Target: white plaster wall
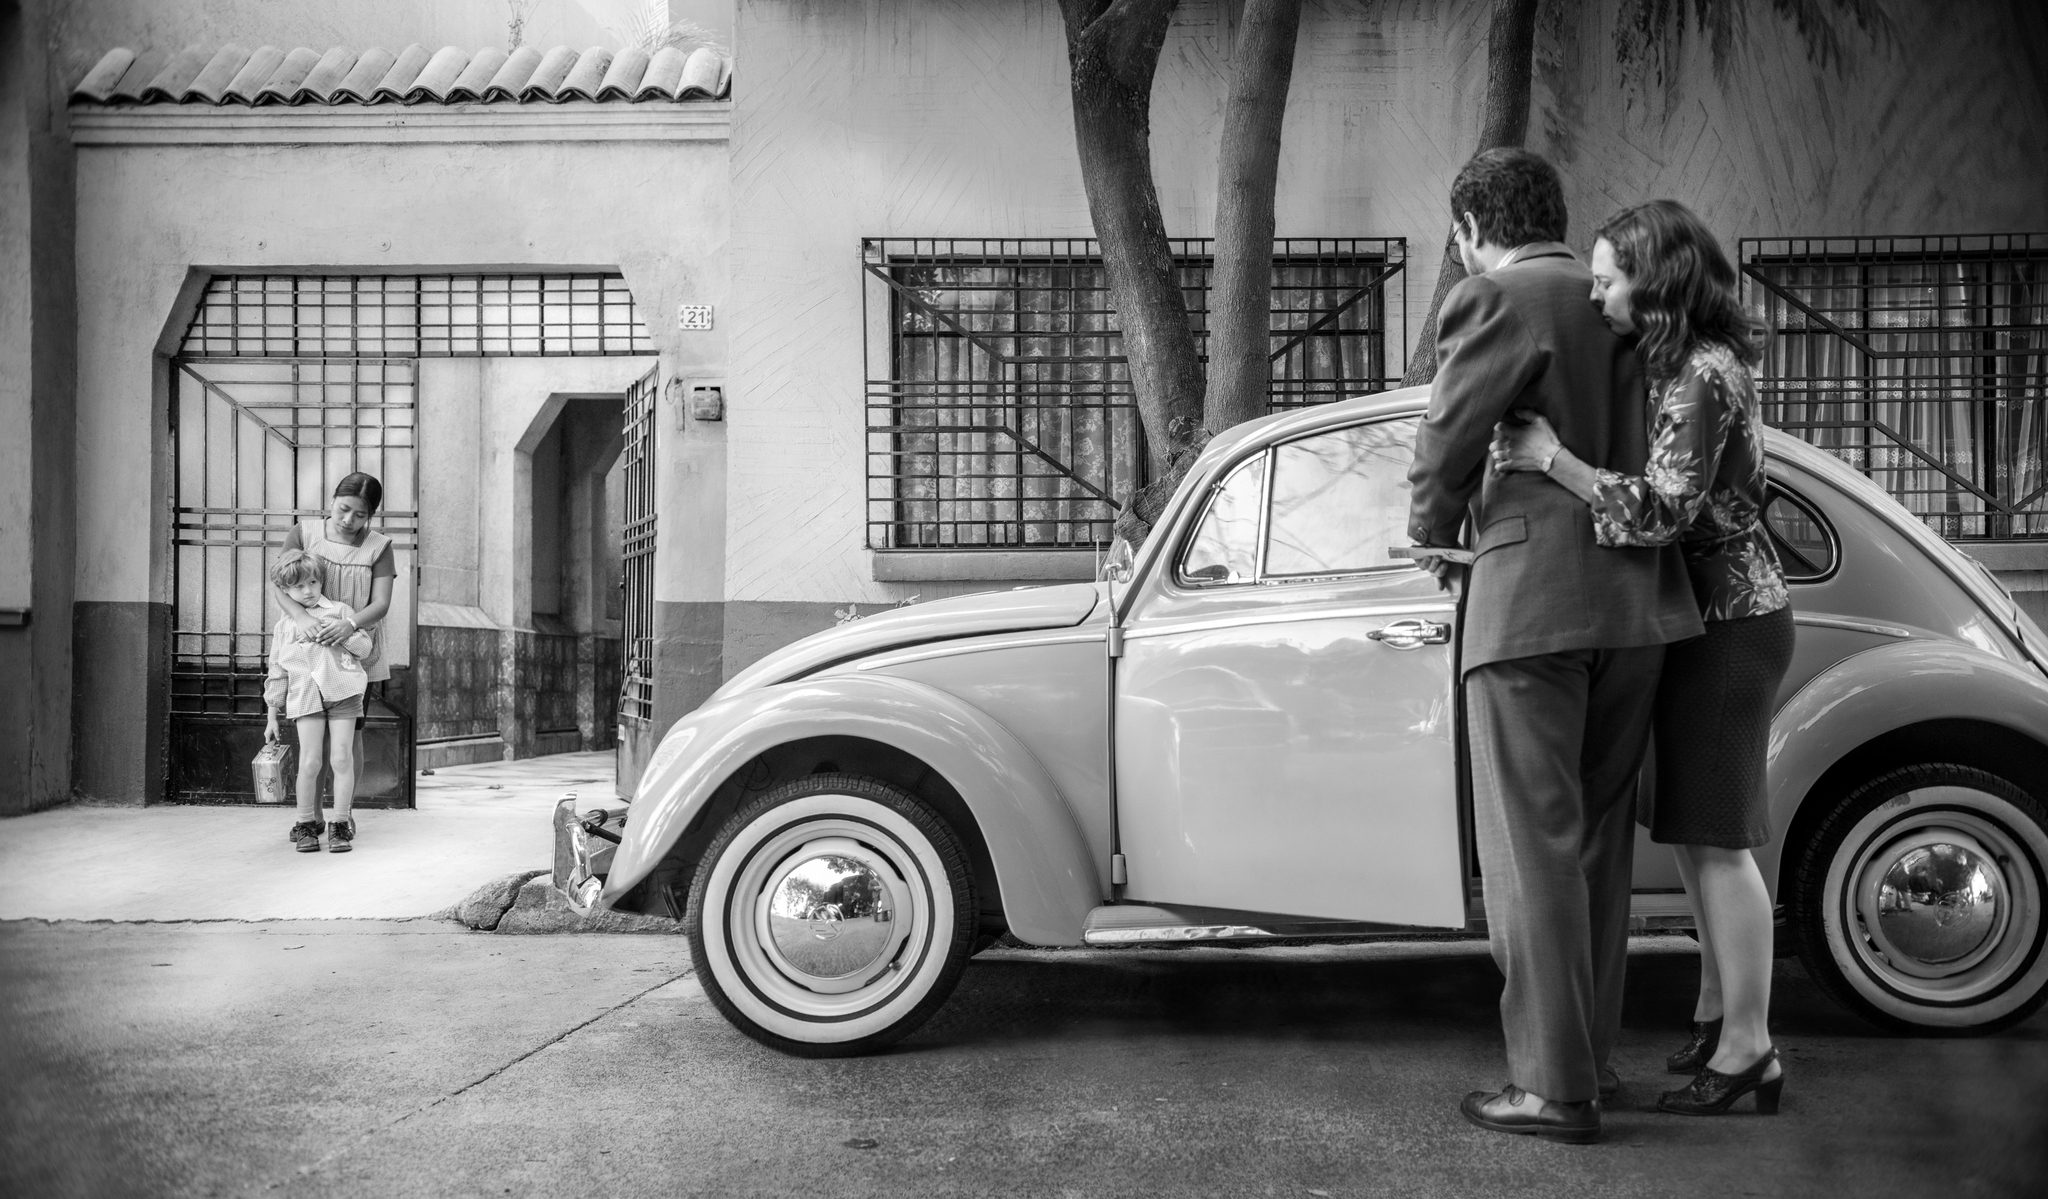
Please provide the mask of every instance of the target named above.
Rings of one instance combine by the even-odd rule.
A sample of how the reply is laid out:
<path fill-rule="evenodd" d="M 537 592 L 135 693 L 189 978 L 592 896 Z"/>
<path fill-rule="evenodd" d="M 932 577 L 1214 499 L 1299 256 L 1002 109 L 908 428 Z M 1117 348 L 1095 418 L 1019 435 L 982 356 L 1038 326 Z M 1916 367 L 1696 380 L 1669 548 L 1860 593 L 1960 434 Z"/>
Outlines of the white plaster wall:
<path fill-rule="evenodd" d="M 732 141 L 734 291 L 726 581 L 730 600 L 887 601 L 932 585 L 874 583 L 865 549 L 860 238 L 864 236 L 1086 236 L 1091 232 L 1073 144 L 1065 48 L 1057 5 L 986 0 L 739 0 L 735 42 L 746 72 L 736 95 Z M 1726 239 L 1755 235 L 2014 231 L 2048 226 L 2048 107 L 2017 29 L 2017 5 L 1892 5 L 1898 36 L 1882 49 L 1851 28 L 1840 36 L 1851 66 L 1842 73 L 1813 64 L 1789 24 L 1766 10 L 1754 12 L 1720 82 L 1699 34 L 1681 45 L 1672 90 L 1630 86 L 1614 63 L 1614 5 L 1546 6 L 1529 142 L 1565 169 L 1575 240 L 1615 206 L 1661 194 L 1688 199 Z M 1410 248 L 1404 340 L 1412 345 L 1433 290 L 1451 177 L 1476 146 L 1491 0 L 1309 0 L 1283 138 L 1277 213 L 1280 236 L 1406 236 Z M 1169 234 L 1200 237 L 1213 231 L 1214 171 L 1230 33 L 1222 0 L 1184 0 L 1161 60 L 1153 100 L 1154 165 Z"/>
<path fill-rule="evenodd" d="M 153 457 L 162 422 L 158 351 L 174 347 L 189 312 L 176 311 L 194 273 L 302 269 L 334 272 L 483 267 L 619 267 L 659 347 L 665 375 L 679 371 L 724 374 L 724 325 L 710 333 L 677 333 L 673 314 L 680 301 L 724 303 L 727 179 L 722 141 L 244 146 L 81 146 L 78 153 L 79 487 L 79 600 L 169 602 L 168 558 L 160 536 L 140 533 L 165 502 L 165 464 Z M 664 534 L 691 528 L 679 511 L 719 505 L 722 495 L 702 492 L 705 470 L 680 481 L 665 455 L 657 486 Z M 701 598 L 717 589 L 717 570 L 680 546 L 661 557 L 657 599 Z M 617 375 L 645 373 L 619 360 L 498 360 L 510 369 L 589 362 L 607 378 L 601 390 L 621 390 Z M 482 394 L 494 395 L 487 365 Z"/>
<path fill-rule="evenodd" d="M 480 562 L 478 476 L 481 465 L 482 358 L 422 359 L 415 384 L 420 449 L 418 467 L 420 516 L 419 527 L 422 602 L 473 608 L 478 607 Z"/>

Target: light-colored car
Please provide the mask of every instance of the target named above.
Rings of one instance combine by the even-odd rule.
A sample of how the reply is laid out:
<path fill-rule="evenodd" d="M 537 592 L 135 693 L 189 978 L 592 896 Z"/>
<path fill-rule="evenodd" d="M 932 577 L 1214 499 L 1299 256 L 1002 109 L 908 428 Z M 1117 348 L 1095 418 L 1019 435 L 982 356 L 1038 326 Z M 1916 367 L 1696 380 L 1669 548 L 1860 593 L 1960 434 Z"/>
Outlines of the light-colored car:
<path fill-rule="evenodd" d="M 1005 931 L 1029 945 L 1107 945 L 1282 936 L 1362 936 L 1483 930 L 1459 722 L 1456 596 L 1388 551 L 1407 544 L 1408 459 L 1427 390 L 1411 389 L 1273 416 L 1229 431 L 1209 445 L 1134 560 L 1112 566 L 1105 581 L 976 595 L 887 612 L 810 637 L 751 665 L 667 733 L 627 807 L 559 816 L 558 881 L 577 903 L 684 915 L 700 983 L 732 1023 L 768 1045 L 807 1055 L 859 1053 L 905 1034 L 944 1002 L 971 955 Z M 1769 799 L 1775 838 L 1757 854 L 1785 918 L 1785 940 L 1836 998 L 1882 1024 L 1938 1031 L 1985 1031 L 2025 1018 L 2048 998 L 2048 642 L 1995 579 L 1836 458 L 1774 433 L 1768 522 L 1792 580 L 1799 634 L 1769 736 Z M 1670 850 L 1639 838 L 1633 909 L 1643 927 L 1691 923 Z"/>

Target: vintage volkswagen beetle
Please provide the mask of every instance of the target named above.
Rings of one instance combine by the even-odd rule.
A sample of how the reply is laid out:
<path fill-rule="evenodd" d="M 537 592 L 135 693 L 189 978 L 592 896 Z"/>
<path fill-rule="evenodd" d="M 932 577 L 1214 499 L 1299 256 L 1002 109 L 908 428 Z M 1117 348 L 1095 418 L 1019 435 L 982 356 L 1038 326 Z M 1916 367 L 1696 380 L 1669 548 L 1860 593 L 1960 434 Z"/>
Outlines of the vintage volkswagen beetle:
<path fill-rule="evenodd" d="M 746 668 L 668 732 L 626 808 L 558 812 L 558 879 L 575 903 L 683 914 L 700 983 L 722 1012 L 751 1037 L 800 1055 L 861 1053 L 905 1034 L 945 1001 L 970 956 L 1005 930 L 1029 945 L 1073 945 L 1483 929 L 1460 751 L 1455 597 L 1388 551 L 1405 544 L 1406 468 L 1427 389 L 1411 389 L 1273 416 L 1229 431 L 1208 446 L 1142 550 L 1110 580 L 967 596 L 889 612 L 806 638 Z M 2048 642 L 1997 581 L 1836 458 L 1773 433 L 1769 523 L 1793 582 L 1799 635 L 1770 734 L 1769 788 L 1776 838 L 1758 853 L 1797 952 L 1834 997 L 1883 1025 L 1946 1032 L 1988 1031 L 2025 1018 L 2048 998 Z M 1639 840 L 1634 913 L 1648 926 L 1691 922 L 1669 850 Z"/>

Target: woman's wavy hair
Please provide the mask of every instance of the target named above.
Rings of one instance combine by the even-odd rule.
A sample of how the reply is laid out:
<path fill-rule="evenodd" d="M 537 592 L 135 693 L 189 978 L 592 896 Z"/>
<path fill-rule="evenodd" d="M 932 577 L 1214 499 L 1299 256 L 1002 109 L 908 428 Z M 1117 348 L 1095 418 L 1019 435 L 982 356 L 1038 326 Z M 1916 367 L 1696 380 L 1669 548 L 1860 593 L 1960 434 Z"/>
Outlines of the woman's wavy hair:
<path fill-rule="evenodd" d="M 1638 331 L 1638 350 L 1653 381 L 1676 377 L 1697 344 L 1724 344 L 1745 364 L 1754 365 L 1762 358 L 1763 326 L 1740 302 L 1736 270 L 1711 230 L 1689 208 L 1674 200 L 1654 200 L 1621 210 L 1596 227 L 1595 236 L 1611 242 L 1617 266 L 1630 278 L 1630 316 Z"/>

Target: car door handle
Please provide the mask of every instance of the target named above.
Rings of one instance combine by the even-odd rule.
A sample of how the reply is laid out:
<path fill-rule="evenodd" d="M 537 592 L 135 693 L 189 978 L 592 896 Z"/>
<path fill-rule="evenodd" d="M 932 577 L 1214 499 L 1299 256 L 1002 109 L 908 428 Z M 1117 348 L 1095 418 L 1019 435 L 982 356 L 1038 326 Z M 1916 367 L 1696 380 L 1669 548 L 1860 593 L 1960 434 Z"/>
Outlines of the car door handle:
<path fill-rule="evenodd" d="M 1424 645 L 1445 644 L 1450 640 L 1451 628 L 1450 624 L 1418 619 L 1403 619 L 1388 624 L 1367 634 L 1368 638 L 1398 649 L 1415 649 Z"/>

